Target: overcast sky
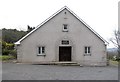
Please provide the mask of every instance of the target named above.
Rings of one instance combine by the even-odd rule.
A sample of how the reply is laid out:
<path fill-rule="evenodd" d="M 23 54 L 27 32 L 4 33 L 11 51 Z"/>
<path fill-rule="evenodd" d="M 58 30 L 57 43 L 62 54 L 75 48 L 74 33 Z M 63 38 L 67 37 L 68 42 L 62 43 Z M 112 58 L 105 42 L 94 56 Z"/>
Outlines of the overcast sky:
<path fill-rule="evenodd" d="M 9 28 L 21 30 L 25 30 L 27 29 L 27 25 L 29 25 L 33 27 L 35 27 L 38 25 L 50 16 L 61 8 L 66 5 L 69 8 L 75 13 L 89 25 L 99 34 L 106 40 L 109 42 L 109 38 L 112 37 L 113 37 L 113 31 L 116 29 L 118 29 L 118 1 L 120 0 L 0 0 L 0 29 L 5 28 Z M 108 47 L 113 47 L 112 45 Z"/>

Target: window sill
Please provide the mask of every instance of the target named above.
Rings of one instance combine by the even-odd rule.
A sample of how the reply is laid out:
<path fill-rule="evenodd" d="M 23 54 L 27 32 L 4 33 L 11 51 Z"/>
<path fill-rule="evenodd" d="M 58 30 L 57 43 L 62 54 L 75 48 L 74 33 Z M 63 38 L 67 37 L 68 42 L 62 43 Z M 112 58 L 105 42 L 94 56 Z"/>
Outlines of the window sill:
<path fill-rule="evenodd" d="M 89 53 L 85 53 L 84 56 L 91 56 L 91 54 Z"/>
<path fill-rule="evenodd" d="M 37 54 L 37 56 L 47 56 L 44 54 Z"/>
<path fill-rule="evenodd" d="M 63 32 L 68 32 L 68 30 L 63 30 Z"/>

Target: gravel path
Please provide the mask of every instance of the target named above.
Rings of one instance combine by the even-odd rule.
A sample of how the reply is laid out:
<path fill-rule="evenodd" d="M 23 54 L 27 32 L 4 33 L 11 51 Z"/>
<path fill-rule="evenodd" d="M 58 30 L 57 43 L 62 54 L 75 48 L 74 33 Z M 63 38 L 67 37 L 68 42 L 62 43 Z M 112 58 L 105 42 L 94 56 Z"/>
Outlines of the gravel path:
<path fill-rule="evenodd" d="M 111 66 L 103 67 L 88 67 L 72 66 L 65 66 L 49 65 L 35 65 L 19 64 L 7 63 L 3 63 L 2 68 L 2 79 L 5 80 L 118 80 L 118 67 Z"/>

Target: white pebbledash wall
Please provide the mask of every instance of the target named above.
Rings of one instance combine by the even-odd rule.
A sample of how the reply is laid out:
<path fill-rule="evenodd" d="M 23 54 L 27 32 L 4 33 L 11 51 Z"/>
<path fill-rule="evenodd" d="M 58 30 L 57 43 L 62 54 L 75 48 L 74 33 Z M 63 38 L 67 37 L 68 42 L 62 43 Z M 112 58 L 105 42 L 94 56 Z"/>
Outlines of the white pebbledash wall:
<path fill-rule="evenodd" d="M 20 45 L 17 50 L 18 54 L 18 62 L 32 62 L 30 63 L 37 62 L 48 62 L 59 61 L 59 47 L 62 40 L 66 39 L 70 41 L 70 45 L 72 46 L 72 60 L 73 62 L 77 62 L 83 65 L 97 65 L 101 66 L 106 65 L 106 48 L 105 43 L 92 32 L 80 21 L 67 10 L 65 8 L 63 11 L 58 14 L 50 20 L 35 31 L 26 38 L 23 40 L 22 40 Z M 46 56 L 37 56 L 38 52 L 38 46 L 45 46 L 45 52 Z M 91 56 L 84 56 L 84 47 L 86 46 L 90 46 L 91 48 Z M 68 27 L 69 31 L 67 32 L 62 32 L 63 24 L 68 24 Z M 66 15 L 65 13 L 66 11 Z"/>

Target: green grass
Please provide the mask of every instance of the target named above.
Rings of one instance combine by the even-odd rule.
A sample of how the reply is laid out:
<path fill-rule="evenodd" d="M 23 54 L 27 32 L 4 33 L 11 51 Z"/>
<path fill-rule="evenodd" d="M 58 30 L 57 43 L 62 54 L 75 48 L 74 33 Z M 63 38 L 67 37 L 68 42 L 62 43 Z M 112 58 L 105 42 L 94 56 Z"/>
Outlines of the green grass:
<path fill-rule="evenodd" d="M 118 65 L 118 61 L 116 61 L 110 60 L 110 64 L 117 65 Z"/>
<path fill-rule="evenodd" d="M 4 61 L 7 60 L 14 59 L 14 57 L 12 56 L 0 56 L 0 60 Z"/>

